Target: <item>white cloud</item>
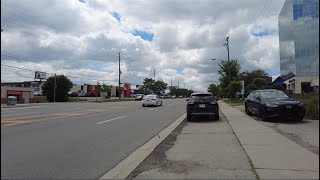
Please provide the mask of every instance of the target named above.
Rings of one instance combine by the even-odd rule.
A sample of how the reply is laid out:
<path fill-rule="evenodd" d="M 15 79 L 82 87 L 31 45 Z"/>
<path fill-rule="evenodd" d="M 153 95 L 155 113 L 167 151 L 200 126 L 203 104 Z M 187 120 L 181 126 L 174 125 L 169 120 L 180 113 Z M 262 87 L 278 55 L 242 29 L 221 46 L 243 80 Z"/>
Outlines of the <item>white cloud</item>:
<path fill-rule="evenodd" d="M 77 0 L 58 0 L 54 1 L 44 0 L 26 0 L 22 3 L 18 0 L 5 0 L 1 17 L 1 25 L 3 29 L 1 41 L 1 51 L 27 57 L 35 62 L 30 64 L 23 61 L 16 61 L 12 64 L 12 58 L 2 56 L 2 62 L 20 67 L 51 72 L 57 72 L 76 77 L 83 77 L 81 81 L 75 78 L 71 79 L 76 82 L 94 83 L 93 79 L 102 79 L 111 84 L 117 84 L 118 68 L 118 52 L 122 51 L 122 80 L 134 84 L 141 84 L 145 77 L 153 77 L 152 69 L 157 69 L 157 79 L 162 79 L 170 85 L 172 77 L 174 84 L 187 85 L 195 89 L 206 90 L 208 84 L 218 82 L 218 61 L 211 61 L 212 58 L 221 59 L 227 59 L 227 51 L 222 45 L 225 37 L 230 35 L 230 55 L 232 59 L 238 59 L 242 66 L 242 70 L 249 70 L 260 68 L 267 70 L 272 76 L 276 76 L 279 71 L 279 57 L 277 27 L 277 18 L 284 1 L 274 1 L 268 6 L 255 27 L 250 31 L 266 1 L 244 0 L 240 1 L 204 0 L 199 1 L 189 0 L 184 1 L 176 0 L 155 0 L 151 1 L 135 0 L 118 1 L 102 0 L 88 0 L 87 3 L 82 3 Z M 1 70 L 7 72 L 1 81 L 13 81 L 32 80 L 32 73 L 15 70 L 8 67 L 1 67 Z M 154 34 L 153 42 L 149 42 L 131 34 L 135 29 Z M 110 13 L 116 12 L 122 17 L 119 23 Z M 252 33 L 266 32 L 267 36 L 253 36 Z M 100 71 L 90 67 L 94 66 L 101 67 Z"/>

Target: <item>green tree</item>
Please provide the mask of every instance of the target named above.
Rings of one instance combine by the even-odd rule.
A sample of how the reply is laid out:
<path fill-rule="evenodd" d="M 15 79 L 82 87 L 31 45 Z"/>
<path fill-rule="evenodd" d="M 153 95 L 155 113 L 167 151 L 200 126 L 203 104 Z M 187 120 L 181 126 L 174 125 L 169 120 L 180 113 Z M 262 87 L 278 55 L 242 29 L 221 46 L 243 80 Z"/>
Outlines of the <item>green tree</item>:
<path fill-rule="evenodd" d="M 159 80 L 158 81 L 154 81 L 153 85 L 151 89 L 152 89 L 153 93 L 160 95 L 160 94 L 165 92 L 165 89 L 167 89 L 167 83 L 162 82 L 164 81 Z"/>
<path fill-rule="evenodd" d="M 101 92 L 106 93 L 107 93 L 107 96 L 105 97 L 110 97 L 111 96 L 111 92 L 112 86 L 111 86 L 104 84 L 101 86 Z"/>
<path fill-rule="evenodd" d="M 220 90 L 218 86 L 214 84 L 210 84 L 207 90 L 207 91 L 211 93 L 215 96 L 219 96 L 220 94 Z"/>
<path fill-rule="evenodd" d="M 143 84 L 142 90 L 146 93 L 154 93 L 160 95 L 158 94 L 164 93 L 164 92 L 167 87 L 167 83 L 165 83 L 161 80 L 156 81 L 150 78 L 145 78 Z"/>
<path fill-rule="evenodd" d="M 267 73 L 263 70 L 261 69 L 257 69 L 259 70 L 254 70 L 250 72 L 248 71 L 243 72 L 239 74 L 239 80 L 243 80 L 244 82 L 245 87 L 246 87 L 251 84 L 252 84 L 253 80 L 256 78 L 262 78 L 267 80 L 267 82 L 271 82 L 272 81 L 272 77 L 269 76 L 268 73 Z"/>
<path fill-rule="evenodd" d="M 233 97 L 237 94 L 236 93 L 241 91 L 242 86 L 240 81 L 232 81 L 230 85 L 229 84 L 229 89 L 228 94 L 229 96 Z"/>
<path fill-rule="evenodd" d="M 220 78 L 219 79 L 221 88 L 221 95 L 223 96 L 227 96 L 229 93 L 230 84 L 230 80 L 233 81 L 238 79 L 238 75 L 241 68 L 241 67 L 237 60 L 233 60 L 229 61 L 221 61 L 219 64 L 220 69 L 219 69 L 218 73 L 220 74 Z"/>
<path fill-rule="evenodd" d="M 263 89 L 267 84 L 267 80 L 263 78 L 255 78 L 252 83 L 252 85 L 253 85 L 258 89 Z"/>
<path fill-rule="evenodd" d="M 64 102 L 68 101 L 68 93 L 71 89 L 73 86 L 73 84 L 66 76 L 62 75 L 56 75 L 56 79 L 54 76 L 49 77 L 46 82 L 45 81 L 42 87 L 43 96 L 44 94 L 47 98 L 47 99 L 49 102 L 53 102 L 54 100 L 54 90 L 55 78 L 56 80 L 56 99 L 55 97 L 56 102 Z"/>
<path fill-rule="evenodd" d="M 249 84 L 249 85 L 245 87 L 245 96 L 247 96 L 251 91 L 256 90 L 257 90 L 257 87 L 251 84 Z"/>

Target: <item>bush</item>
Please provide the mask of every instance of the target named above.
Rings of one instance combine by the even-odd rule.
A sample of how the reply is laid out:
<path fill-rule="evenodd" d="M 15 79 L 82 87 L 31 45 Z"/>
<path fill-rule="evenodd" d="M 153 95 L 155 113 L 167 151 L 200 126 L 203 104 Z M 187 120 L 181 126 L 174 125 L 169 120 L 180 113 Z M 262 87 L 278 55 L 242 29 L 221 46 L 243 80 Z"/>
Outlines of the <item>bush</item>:
<path fill-rule="evenodd" d="M 292 96 L 297 99 L 298 99 L 303 102 L 306 110 L 306 115 L 304 116 L 308 119 L 319 120 L 319 94 L 317 93 L 311 93 L 309 94 L 302 95 L 300 94 L 293 94 Z"/>

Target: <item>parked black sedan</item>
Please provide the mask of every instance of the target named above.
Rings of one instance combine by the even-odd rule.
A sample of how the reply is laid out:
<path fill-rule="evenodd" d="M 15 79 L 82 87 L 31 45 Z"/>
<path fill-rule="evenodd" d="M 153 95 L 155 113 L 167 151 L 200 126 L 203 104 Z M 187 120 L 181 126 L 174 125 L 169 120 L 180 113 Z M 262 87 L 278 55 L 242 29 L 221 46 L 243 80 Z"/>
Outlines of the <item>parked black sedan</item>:
<path fill-rule="evenodd" d="M 303 120 L 305 113 L 305 109 L 303 103 L 286 95 L 285 93 L 279 90 L 271 89 L 265 90 L 259 90 L 253 91 L 249 94 L 245 100 L 245 110 L 246 114 L 250 115 L 255 114 L 259 115 L 263 119 L 276 117 L 285 118 L 293 118 L 297 120 Z"/>
<path fill-rule="evenodd" d="M 219 106 L 216 98 L 210 93 L 193 93 L 192 95 L 191 93 L 190 99 L 187 99 L 188 102 L 187 107 L 187 120 L 192 120 L 190 119 L 194 116 L 209 116 L 213 118 L 218 120 L 219 118 Z"/>

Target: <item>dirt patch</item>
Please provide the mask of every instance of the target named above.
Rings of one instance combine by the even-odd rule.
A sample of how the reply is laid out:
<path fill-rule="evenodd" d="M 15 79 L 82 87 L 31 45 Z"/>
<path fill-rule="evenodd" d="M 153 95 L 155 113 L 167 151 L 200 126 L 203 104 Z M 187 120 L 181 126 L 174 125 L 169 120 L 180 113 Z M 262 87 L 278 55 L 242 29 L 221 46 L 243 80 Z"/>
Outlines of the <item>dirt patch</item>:
<path fill-rule="evenodd" d="M 194 167 L 198 167 L 202 165 L 196 162 L 184 161 L 177 161 L 167 160 L 165 152 L 168 150 L 173 146 L 178 136 L 187 123 L 185 119 L 167 138 L 163 140 L 147 158 L 125 179 L 130 180 L 131 180 L 138 176 L 141 173 L 154 169 L 159 168 L 159 170 L 163 172 L 182 173 L 186 173 L 191 171 Z"/>

